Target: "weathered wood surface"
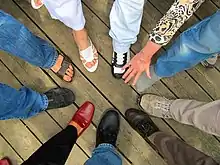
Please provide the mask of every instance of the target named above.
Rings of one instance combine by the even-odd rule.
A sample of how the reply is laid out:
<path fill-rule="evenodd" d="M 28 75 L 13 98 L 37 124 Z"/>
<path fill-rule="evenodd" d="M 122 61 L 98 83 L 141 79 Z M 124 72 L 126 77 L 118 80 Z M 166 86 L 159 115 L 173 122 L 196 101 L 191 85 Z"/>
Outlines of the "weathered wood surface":
<path fill-rule="evenodd" d="M 98 70 L 93 74 L 87 72 L 82 66 L 78 56 L 78 51 L 70 34 L 70 30 L 58 21 L 52 20 L 45 8 L 38 10 L 33 10 L 28 2 L 21 0 L 1 0 L 0 8 L 9 13 L 26 25 L 30 30 L 41 37 L 51 41 L 60 49 L 72 59 L 76 67 L 76 76 L 73 82 L 70 84 L 65 83 L 58 78 L 50 71 L 44 71 L 14 57 L 0 52 L 0 58 L 2 61 L 0 64 L 0 81 L 17 88 L 21 87 L 21 83 L 40 92 L 43 92 L 53 87 L 64 86 L 74 90 L 76 94 L 76 104 L 66 108 L 52 111 L 44 112 L 37 116 L 27 120 L 22 121 L 18 120 L 0 121 L 0 132 L 3 138 L 0 137 L 0 158 L 8 154 L 13 160 L 19 164 L 22 160 L 26 158 L 43 143 L 55 134 L 64 128 L 78 107 L 86 100 L 94 102 L 96 106 L 96 110 L 92 125 L 89 128 L 78 140 L 66 164 L 83 164 L 91 153 L 94 147 L 95 141 L 95 134 L 98 122 L 104 110 L 110 107 L 115 107 L 120 111 L 122 120 L 120 132 L 117 145 L 119 152 L 123 153 L 123 164 L 147 165 L 165 164 L 161 157 L 128 125 L 124 118 L 124 114 L 125 110 L 132 107 L 136 107 L 136 98 L 139 94 L 120 80 L 116 80 L 111 76 L 110 67 L 112 51 L 111 39 L 108 35 L 109 27 L 109 14 L 113 1 L 109 0 L 102 1 L 98 0 L 83 0 L 83 6 L 84 12 L 87 22 L 87 27 L 90 36 L 97 48 L 101 56 Z M 199 66 L 168 79 L 163 79 L 155 84 L 147 92 L 157 94 L 173 98 L 191 98 L 206 101 L 210 101 L 219 98 L 220 92 L 218 88 L 220 64 L 215 69 L 207 70 Z M 178 136 L 191 145 L 220 161 L 220 145 L 218 140 L 213 136 L 207 134 L 192 127 L 181 124 L 171 120 L 165 121 L 154 117 L 153 119 L 162 131 Z M 151 0 L 146 3 L 144 13 L 141 31 L 136 44 L 132 46 L 133 55 L 139 51 L 147 41 L 149 32 L 172 4 L 173 0 Z M 218 0 L 207 1 L 196 13 L 180 30 L 177 35 L 200 20 L 214 13 L 220 5 Z M 11 132 L 10 129 L 15 127 L 16 124 L 16 129 Z M 1 153 L 1 145 L 5 150 Z M 17 126 L 21 132 L 16 132 Z M 21 144 L 16 142 L 24 140 Z M 101 76 L 103 81 L 99 81 Z M 27 147 L 31 144 L 31 147 Z"/>

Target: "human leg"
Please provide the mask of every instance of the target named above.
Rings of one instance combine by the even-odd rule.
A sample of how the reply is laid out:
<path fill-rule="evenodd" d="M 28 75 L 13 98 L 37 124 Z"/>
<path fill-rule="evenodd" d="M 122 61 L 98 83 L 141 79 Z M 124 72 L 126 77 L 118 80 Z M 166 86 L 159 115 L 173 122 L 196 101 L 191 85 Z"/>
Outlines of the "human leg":
<path fill-rule="evenodd" d="M 111 28 L 109 33 L 112 38 L 114 53 L 113 52 L 112 69 L 112 73 L 115 78 L 121 78 L 124 72 L 121 68 L 130 61 L 130 46 L 135 43 L 137 39 L 137 35 L 139 34 L 141 21 L 142 20 L 143 10 L 145 2 L 145 0 L 115 0 L 111 10 L 110 17 L 110 22 Z"/>
<path fill-rule="evenodd" d="M 97 69 L 98 65 L 98 54 L 96 49 L 89 37 L 85 28 L 85 20 L 83 12 L 81 0 L 61 0 L 57 1 L 51 0 L 43 0 L 44 3 L 50 14 L 52 18 L 57 19 L 64 23 L 64 24 L 72 29 L 72 31 L 73 37 L 79 49 L 80 57 L 81 60 L 84 66 L 89 72 L 93 72 Z"/>
<path fill-rule="evenodd" d="M 22 165 L 40 165 L 38 164 L 46 165 L 51 164 L 58 165 L 65 164 L 66 161 L 72 148 L 76 142 L 77 138 L 87 129 L 91 122 L 92 118 L 94 114 L 94 105 L 89 102 L 85 102 L 74 115 L 68 126 L 63 130 L 57 134 L 40 147 L 29 159 L 25 161 Z"/>
<path fill-rule="evenodd" d="M 212 158 L 199 151 L 180 140 L 176 137 L 171 136 L 159 131 L 159 130 L 152 120 L 150 118 L 146 112 L 135 109 L 130 109 L 126 111 L 126 118 L 133 129 L 135 129 L 146 141 L 150 140 L 155 144 L 156 148 L 163 156 L 166 160 L 168 164 L 169 165 L 219 165 Z"/>
<path fill-rule="evenodd" d="M 93 152 L 92 157 L 84 164 L 87 165 L 101 165 L 105 164 L 112 165 L 122 165 L 122 161 L 115 148 L 116 144 L 117 137 L 119 130 L 120 124 L 120 120 L 118 112 L 112 109 L 105 112 L 105 113 L 102 118 L 99 125 L 97 130 L 96 141 L 96 147 Z"/>
<path fill-rule="evenodd" d="M 65 59 L 63 55 L 59 55 L 55 48 L 48 42 L 36 36 L 30 31 L 22 24 L 14 18 L 8 14 L 0 10 L 0 49 L 5 51 L 26 61 L 33 65 L 44 68 L 53 70 L 57 75 L 61 70 L 63 74 L 61 78 L 68 82 L 72 81 L 73 73 L 73 67 L 70 58 L 67 62 L 67 56 Z M 67 64 L 66 66 L 64 65 Z"/>
<path fill-rule="evenodd" d="M 168 77 L 172 76 L 181 71 L 191 68 L 202 61 L 220 52 L 220 26 L 220 12 L 216 12 L 215 14 L 207 18 L 185 31 L 180 36 L 173 44 L 164 54 L 159 57 L 155 65 L 155 71 L 158 76 L 163 77 Z"/>
<path fill-rule="evenodd" d="M 58 57 L 58 55 L 55 48 L 52 46 L 46 41 L 34 35 L 22 24 L 14 18 L 8 14 L 0 10 L 0 42 L 0 49 L 5 51 L 22 59 L 28 62 L 33 65 L 44 68 L 48 68 L 49 69 L 54 66 Z"/>
<path fill-rule="evenodd" d="M 74 94 L 70 90 L 62 88 L 58 89 L 52 89 L 49 91 L 43 94 L 41 94 L 30 89 L 26 87 L 23 87 L 18 90 L 15 89 L 4 84 L 0 84 L 0 103 L 1 107 L 0 114 L 0 120 L 12 119 L 14 118 L 19 119 L 23 119 L 31 117 L 41 112 L 42 111 L 54 108 L 60 108 L 72 104 L 75 99 L 75 98 Z"/>
<path fill-rule="evenodd" d="M 218 164 L 214 159 L 207 155 L 190 146 L 176 137 L 172 136 L 162 132 L 159 132 L 155 133 L 149 137 L 155 145 L 158 150 L 163 156 L 167 161 L 168 165 L 218 165 Z"/>
<path fill-rule="evenodd" d="M 220 108 L 220 100 L 213 101 L 208 103 L 206 102 L 202 102 L 194 100 L 182 99 L 170 100 L 166 98 L 163 97 L 150 94 L 144 94 L 138 99 L 138 103 L 141 109 L 142 109 L 149 114 L 153 116 L 164 118 L 173 119 L 181 123 L 191 125 L 207 133 L 215 135 L 220 136 L 220 130 L 217 123 L 220 123 L 219 113 L 220 111 L 219 106 Z"/>
<path fill-rule="evenodd" d="M 0 120 L 10 119 L 15 118 L 27 118 L 35 115 L 46 109 L 48 105 L 48 100 L 45 94 L 40 94 L 28 88 L 24 87 L 20 88 L 22 89 L 17 90 L 4 84 L 0 84 L 0 103 L 1 107 L 0 114 Z"/>
<path fill-rule="evenodd" d="M 136 87 L 139 92 L 144 92 L 147 88 L 151 87 L 154 83 L 158 81 L 164 77 L 171 77 L 177 73 L 185 70 L 191 68 L 201 62 L 207 64 L 206 60 L 210 61 L 209 58 L 214 56 L 220 52 L 220 37 L 219 33 L 220 29 L 219 27 L 220 23 L 220 12 L 219 12 L 205 19 L 187 30 L 180 35 L 175 41 L 170 48 L 161 55 L 157 60 L 156 64 L 151 66 L 150 72 L 152 76 L 151 79 L 146 76 L 146 73 L 143 73 L 137 82 Z M 216 57 L 213 63 L 212 59 L 211 65 L 216 62 Z"/>

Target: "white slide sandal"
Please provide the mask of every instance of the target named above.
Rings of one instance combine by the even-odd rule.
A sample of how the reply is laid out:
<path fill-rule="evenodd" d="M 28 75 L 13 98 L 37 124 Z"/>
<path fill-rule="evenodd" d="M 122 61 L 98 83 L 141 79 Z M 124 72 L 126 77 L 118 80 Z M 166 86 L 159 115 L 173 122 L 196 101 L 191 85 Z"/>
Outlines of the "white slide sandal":
<path fill-rule="evenodd" d="M 78 52 L 80 52 L 80 58 L 82 62 L 84 67 L 90 72 L 95 72 L 98 66 L 98 53 L 95 47 L 89 38 L 90 46 L 86 49 Z"/>

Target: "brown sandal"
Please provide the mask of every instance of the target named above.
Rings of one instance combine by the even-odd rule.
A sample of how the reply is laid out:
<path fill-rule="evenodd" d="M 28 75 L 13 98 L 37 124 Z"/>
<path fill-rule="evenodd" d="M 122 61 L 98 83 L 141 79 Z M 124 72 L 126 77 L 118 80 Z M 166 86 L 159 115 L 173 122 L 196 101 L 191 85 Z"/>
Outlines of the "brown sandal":
<path fill-rule="evenodd" d="M 64 81 L 66 82 L 70 82 L 68 83 L 72 82 L 72 80 L 74 76 L 75 72 L 74 71 L 74 67 L 73 67 L 71 59 L 67 56 L 62 55 L 59 51 L 58 54 L 62 56 L 63 56 L 63 60 L 61 64 L 61 67 L 58 72 L 55 72 L 52 70 L 56 75 Z M 66 74 L 66 72 L 69 67 L 69 65 L 71 65 L 73 69 L 73 75 L 71 81 L 66 81 L 63 79 L 65 75 L 69 76 Z"/>

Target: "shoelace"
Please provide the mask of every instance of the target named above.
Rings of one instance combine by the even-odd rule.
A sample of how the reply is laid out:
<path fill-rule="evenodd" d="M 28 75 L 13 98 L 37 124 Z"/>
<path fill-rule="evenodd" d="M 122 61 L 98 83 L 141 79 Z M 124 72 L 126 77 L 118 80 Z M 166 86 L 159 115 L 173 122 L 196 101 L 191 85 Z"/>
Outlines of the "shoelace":
<path fill-rule="evenodd" d="M 140 132 L 143 136 L 147 136 L 150 135 L 153 130 L 153 127 L 146 121 L 141 121 L 143 122 L 139 122 L 137 125 L 137 127 Z"/>
<path fill-rule="evenodd" d="M 114 57 L 113 61 L 114 59 L 113 63 L 119 65 L 125 65 L 127 62 L 127 53 L 121 54 L 116 54 L 115 52 Z"/>
<path fill-rule="evenodd" d="M 161 102 L 156 102 L 155 107 L 157 109 L 159 109 L 163 111 L 163 116 L 166 117 L 170 117 L 170 103 L 159 101 Z"/>

